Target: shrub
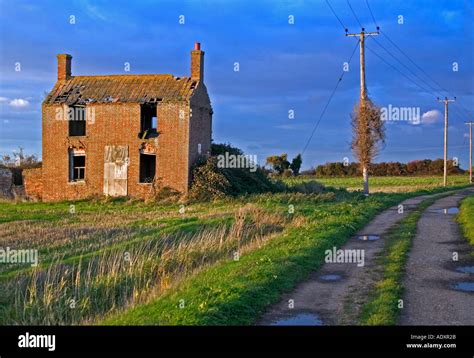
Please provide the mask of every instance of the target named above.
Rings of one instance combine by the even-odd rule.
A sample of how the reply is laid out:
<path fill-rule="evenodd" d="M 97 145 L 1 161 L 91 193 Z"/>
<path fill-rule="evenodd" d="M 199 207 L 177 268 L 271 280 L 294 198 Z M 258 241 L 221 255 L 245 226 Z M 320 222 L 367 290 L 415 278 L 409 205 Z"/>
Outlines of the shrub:
<path fill-rule="evenodd" d="M 195 167 L 192 174 L 192 184 L 188 196 L 190 199 L 199 200 L 207 200 L 221 198 L 225 196 L 230 190 L 230 184 L 228 180 L 217 166 L 217 158 L 212 156 L 207 161 L 198 163 Z"/>
<path fill-rule="evenodd" d="M 320 193 L 325 191 L 327 189 L 322 184 L 313 180 L 309 181 L 304 181 L 293 186 L 292 190 L 296 192 L 305 194 Z"/>
<path fill-rule="evenodd" d="M 267 176 L 266 172 L 257 166 L 251 170 L 248 168 L 222 168 L 217 165 L 218 163 L 217 155 L 222 155 L 227 152 L 234 155 L 244 155 L 240 149 L 233 147 L 229 144 L 212 144 L 211 155 L 208 159 L 202 158 L 195 166 L 192 172 L 192 183 L 191 188 L 188 194 L 188 198 L 192 200 L 210 200 L 222 198 L 226 196 L 234 196 L 258 193 L 283 191 L 286 186 L 280 183 L 273 183 Z"/>

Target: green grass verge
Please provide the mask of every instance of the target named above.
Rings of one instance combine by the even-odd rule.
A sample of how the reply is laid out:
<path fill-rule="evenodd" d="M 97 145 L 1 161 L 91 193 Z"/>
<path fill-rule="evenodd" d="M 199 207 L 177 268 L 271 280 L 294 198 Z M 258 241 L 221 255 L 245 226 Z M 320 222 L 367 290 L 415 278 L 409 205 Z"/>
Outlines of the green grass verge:
<path fill-rule="evenodd" d="M 470 244 L 474 246 L 474 195 L 471 195 L 462 201 L 460 208 L 460 212 L 458 216 L 458 221 L 461 223 L 464 235 Z"/>
<path fill-rule="evenodd" d="M 375 288 L 368 301 L 363 307 L 359 319 L 360 325 L 396 325 L 400 310 L 398 307 L 399 301 L 403 294 L 404 289 L 402 283 L 409 251 L 417 230 L 417 224 L 424 210 L 436 201 L 447 194 L 441 194 L 425 200 L 418 205 L 415 209 L 396 225 L 391 228 L 385 236 L 385 246 L 378 260 L 383 267 L 383 276 L 381 280 L 376 283 Z"/>

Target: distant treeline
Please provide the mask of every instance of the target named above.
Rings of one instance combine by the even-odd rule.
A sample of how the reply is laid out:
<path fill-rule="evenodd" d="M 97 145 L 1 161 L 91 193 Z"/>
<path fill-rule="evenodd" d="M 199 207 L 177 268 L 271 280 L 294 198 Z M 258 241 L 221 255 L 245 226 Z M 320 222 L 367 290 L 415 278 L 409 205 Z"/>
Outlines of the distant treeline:
<path fill-rule="evenodd" d="M 444 163 L 443 159 L 430 160 L 429 158 L 424 160 L 415 160 L 407 163 L 393 162 L 388 162 L 374 163 L 369 166 L 369 174 L 375 176 L 400 176 L 423 175 L 443 175 Z M 361 174 L 359 163 L 349 163 L 335 162 L 320 165 L 313 169 L 302 172 L 301 174 L 314 175 L 321 177 L 329 177 L 360 176 Z M 448 174 L 461 174 L 465 172 L 452 160 L 448 160 Z"/>

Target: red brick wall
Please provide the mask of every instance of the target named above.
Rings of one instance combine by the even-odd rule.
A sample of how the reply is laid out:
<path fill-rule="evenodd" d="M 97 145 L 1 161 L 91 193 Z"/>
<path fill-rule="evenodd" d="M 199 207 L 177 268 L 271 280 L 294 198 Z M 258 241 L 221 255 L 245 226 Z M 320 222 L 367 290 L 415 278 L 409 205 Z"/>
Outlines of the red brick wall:
<path fill-rule="evenodd" d="M 199 158 L 198 145 L 201 144 L 201 155 L 207 155 L 211 149 L 212 127 L 212 110 L 206 87 L 201 83 L 196 90 L 190 101 L 191 104 L 192 114 L 190 118 L 190 129 L 189 152 L 189 159 L 190 157 L 189 165 L 191 169 L 193 163 Z"/>
<path fill-rule="evenodd" d="M 88 108 L 95 109 L 95 123 L 88 121 L 86 125 L 86 137 L 68 137 L 68 121 L 56 119 L 56 109 L 62 105 L 43 105 L 43 201 L 83 198 L 94 195 L 103 195 L 104 157 L 104 149 L 106 145 L 127 145 L 129 153 L 128 182 L 128 195 L 142 197 L 148 190 L 151 184 L 139 184 L 139 150 L 143 142 L 138 136 L 140 129 L 140 105 L 136 103 L 109 103 L 105 104 L 89 104 Z M 158 129 L 160 133 L 157 139 L 150 139 L 157 147 L 156 177 L 161 178 L 162 184 L 183 192 L 188 190 L 190 161 L 188 155 L 194 160 L 194 152 L 188 145 L 191 140 L 197 153 L 197 141 L 202 141 L 203 153 L 210 145 L 210 125 L 201 127 L 201 114 L 194 118 L 190 129 L 190 103 L 184 102 L 162 102 L 158 104 Z M 86 177 L 84 182 L 69 182 L 69 148 L 84 148 L 86 153 Z M 192 100 L 193 109 L 198 107 L 198 102 L 207 99 L 207 93 Z M 211 106 L 205 103 L 200 107 Z M 205 136 L 202 131 L 209 131 Z"/>
<path fill-rule="evenodd" d="M 24 189 L 25 193 L 28 197 L 37 199 L 41 199 L 43 194 L 42 168 L 36 168 L 32 169 L 24 169 L 22 172 Z"/>
<path fill-rule="evenodd" d="M 157 177 L 161 179 L 163 186 L 168 186 L 181 192 L 186 192 L 188 188 L 188 179 L 189 175 L 188 168 L 188 158 L 189 128 L 189 105 L 185 102 L 181 103 L 161 103 L 158 107 L 158 130 L 159 134 L 158 139 L 157 168 Z"/>

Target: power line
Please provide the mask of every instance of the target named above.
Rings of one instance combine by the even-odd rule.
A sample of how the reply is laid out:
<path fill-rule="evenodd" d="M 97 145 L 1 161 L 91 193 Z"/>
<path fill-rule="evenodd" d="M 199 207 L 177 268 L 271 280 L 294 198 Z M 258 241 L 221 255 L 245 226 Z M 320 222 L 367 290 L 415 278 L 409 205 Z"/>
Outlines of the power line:
<path fill-rule="evenodd" d="M 330 96 L 321 113 L 319 118 L 312 131 L 310 136 L 307 141 L 302 152 L 303 156 L 312 139 L 329 105 L 333 98 L 336 91 L 346 72 L 347 71 L 342 71 L 342 72 Z M 360 40 L 359 40 L 353 50 L 348 62 L 348 64 L 350 64 L 355 53 L 359 45 Z"/>
<path fill-rule="evenodd" d="M 348 31 L 347 28 L 346 28 L 341 20 L 334 10 L 329 1 L 330 0 L 326 0 L 326 2 L 334 15 L 341 25 L 346 32 Z"/>
<path fill-rule="evenodd" d="M 372 49 L 370 47 L 366 46 L 366 48 L 370 51 L 376 56 L 380 59 L 386 64 L 401 75 L 406 78 L 411 82 L 413 83 L 425 92 L 430 93 L 431 95 L 431 91 L 418 84 L 418 83 L 413 81 L 410 77 L 407 76 L 402 72 L 390 63 L 386 61 L 383 57 L 378 54 Z"/>
<path fill-rule="evenodd" d="M 368 0 L 365 0 L 373 21 L 379 32 L 383 34 L 388 41 L 404 56 L 420 71 L 424 74 L 428 80 L 432 81 L 440 90 L 437 89 L 428 82 L 417 75 L 402 62 L 376 40 L 376 43 L 386 51 L 398 62 L 410 72 L 415 77 L 430 88 L 437 97 L 442 91 L 445 92 L 451 96 L 454 97 L 452 93 L 442 86 L 423 69 L 384 32 L 380 30 Z M 458 105 L 455 111 L 458 116 L 463 117 L 465 116 L 472 117 L 471 111 L 466 109 L 462 106 Z M 325 0 L 334 15 L 346 32 L 348 31 L 344 24 L 331 5 L 328 0 Z M 353 15 L 361 27 L 363 27 L 353 8 L 348 0 L 346 0 Z M 425 88 L 419 85 L 402 73 L 397 69 L 395 70 L 407 78 L 418 87 L 429 93 L 431 92 Z M 460 113 L 459 109 L 463 111 L 463 114 Z M 395 69 L 391 64 L 389 66 Z"/>
<path fill-rule="evenodd" d="M 433 92 L 428 89 L 427 88 L 422 86 L 418 83 L 402 72 L 397 68 L 387 61 L 380 55 L 378 54 L 372 49 L 367 46 L 365 47 L 370 50 L 373 54 L 383 61 L 386 64 L 401 75 L 407 79 L 412 83 L 427 93 L 433 95 L 437 96 L 436 93 L 438 91 Z M 456 119 L 462 120 L 463 116 L 454 106 L 454 115 L 458 116 L 458 118 Z M 399 61 L 399 60 L 392 55 L 391 56 L 393 57 L 399 62 L 403 65 L 405 65 Z M 419 77 L 415 75 L 418 78 L 423 82 L 423 80 L 419 78 Z M 385 49 L 382 45 L 379 44 L 381 47 Z M 431 88 L 432 88 L 428 83 L 427 85 Z"/>
<path fill-rule="evenodd" d="M 403 74 L 400 70 L 395 68 L 392 64 L 391 67 L 413 83 L 420 88 L 433 95 L 436 97 L 443 97 L 442 93 L 434 87 L 420 77 L 407 66 L 400 60 L 389 50 L 384 46 L 375 38 L 373 38 L 374 41 L 395 60 L 399 63 L 423 84 L 428 87 L 423 87 L 416 82 L 405 74 Z M 460 113 L 458 108 L 454 107 L 454 115 L 458 117 L 461 121 L 465 114 Z M 382 56 L 378 55 L 379 59 Z M 383 61 L 387 64 L 387 61 Z"/>
<path fill-rule="evenodd" d="M 356 20 L 360 26 L 360 28 L 364 28 L 363 27 L 352 7 L 349 1 L 350 0 L 346 0 L 349 7 Z"/>
<path fill-rule="evenodd" d="M 463 149 L 464 150 L 467 138 L 468 137 L 464 137 L 463 143 L 462 144 L 460 148 L 459 147 L 458 156 L 456 157 L 460 158 L 462 154 Z"/>
<path fill-rule="evenodd" d="M 453 93 L 447 90 L 447 89 L 440 85 L 440 83 L 433 78 L 421 67 L 404 51 L 383 31 L 381 29 L 380 31 L 391 44 L 403 55 L 420 71 L 425 75 L 427 79 L 431 80 L 438 88 L 445 92 L 449 95 L 453 97 L 454 97 Z M 461 106 L 457 106 L 464 111 L 466 115 L 471 116 L 471 115 L 468 110 Z M 439 93 L 439 91 L 438 90 L 434 91 Z M 433 88 L 432 86 L 429 87 Z M 429 85 L 428 82 L 427 85 Z"/>
<path fill-rule="evenodd" d="M 381 30 L 382 35 L 384 35 L 391 44 L 401 53 L 419 70 L 429 79 L 434 83 L 443 91 L 451 95 L 451 93 L 442 87 L 439 83 L 426 73 L 426 71 L 415 62 L 390 38 L 385 32 Z"/>
<path fill-rule="evenodd" d="M 369 10 L 375 26 L 378 31 L 380 29 L 378 25 L 377 24 L 376 20 L 373 13 L 368 0 L 366 0 L 366 3 Z"/>
<path fill-rule="evenodd" d="M 427 85 L 436 95 L 437 96 L 442 96 L 444 95 L 435 88 L 421 78 L 407 66 L 400 60 L 389 50 L 384 46 L 376 39 L 372 39 L 384 50 L 394 59 L 404 67 L 408 71 L 415 77 L 423 83 Z"/>

